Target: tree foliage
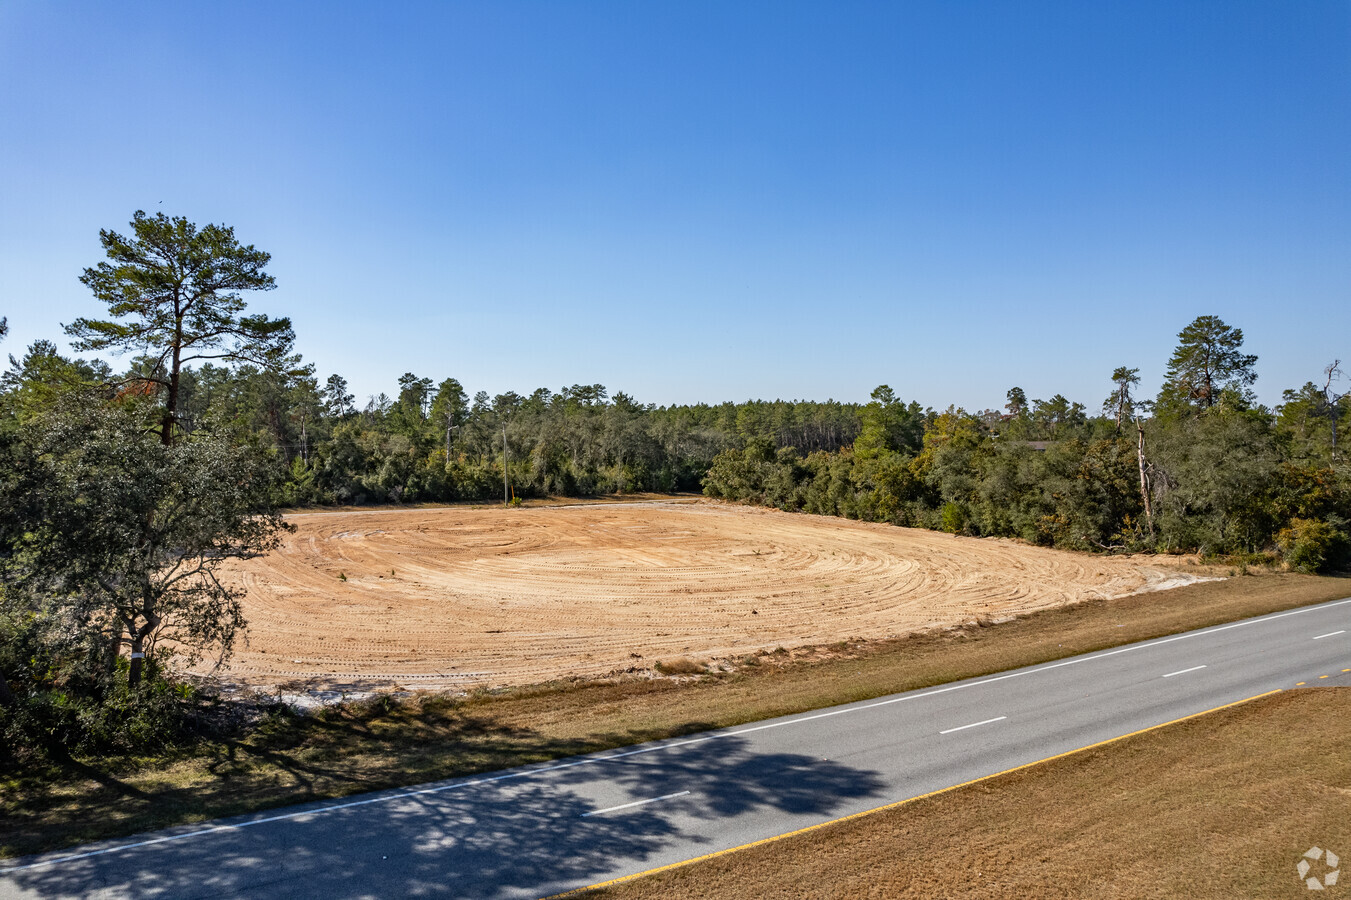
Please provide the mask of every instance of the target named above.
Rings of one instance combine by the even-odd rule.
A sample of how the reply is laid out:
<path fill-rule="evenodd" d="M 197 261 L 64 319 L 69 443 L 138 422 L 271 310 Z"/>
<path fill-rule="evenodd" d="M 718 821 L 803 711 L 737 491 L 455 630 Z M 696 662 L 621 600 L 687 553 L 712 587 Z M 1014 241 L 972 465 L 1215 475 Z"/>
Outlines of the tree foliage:
<path fill-rule="evenodd" d="M 1216 316 L 1199 316 L 1178 334 L 1179 344 L 1169 360 L 1165 386 L 1160 398 L 1160 407 L 1172 410 L 1191 408 L 1208 409 L 1218 404 L 1226 391 L 1239 402 L 1246 404 L 1252 403 L 1251 385 L 1258 379 L 1255 369 L 1257 356 L 1241 353 L 1244 338 L 1242 330 L 1228 325 Z"/>
<path fill-rule="evenodd" d="M 226 657 L 244 624 L 239 589 L 222 583 L 217 574 L 225 560 L 255 555 L 273 548 L 284 524 L 273 508 L 272 469 L 249 450 L 235 446 L 226 435 L 208 435 L 167 446 L 148 437 L 141 415 L 98 398 L 76 393 L 24 430 L 11 448 L 12 480 L 5 485 L 6 604 L 25 604 L 29 614 L 71 621 L 110 663 L 123 647 L 131 654 L 127 682 L 134 687 L 141 679 L 144 660 L 165 649 L 191 660 L 207 651 Z"/>
<path fill-rule="evenodd" d="M 109 319 L 79 318 L 66 328 L 77 350 L 133 352 L 143 355 L 143 365 L 129 375 L 131 381 L 154 385 L 164 391 L 160 428 L 162 442 L 170 444 L 179 421 L 181 367 L 195 361 L 216 359 L 246 361 L 265 368 L 280 368 L 289 364 L 294 335 L 289 319 L 270 319 L 264 315 L 243 315 L 246 304 L 240 292 L 272 290 L 276 281 L 264 270 L 271 255 L 236 240 L 232 227 L 209 224 L 201 229 L 184 218 L 135 212 L 129 237 L 110 230 L 100 230 L 100 241 L 109 259 L 85 270 L 80 279 L 107 308 Z"/>

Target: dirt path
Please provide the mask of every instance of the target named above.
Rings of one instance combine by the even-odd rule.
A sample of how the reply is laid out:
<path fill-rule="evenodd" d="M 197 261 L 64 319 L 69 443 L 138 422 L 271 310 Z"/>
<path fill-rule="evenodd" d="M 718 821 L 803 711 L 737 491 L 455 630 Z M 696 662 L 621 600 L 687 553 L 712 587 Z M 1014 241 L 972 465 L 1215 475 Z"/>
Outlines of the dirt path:
<path fill-rule="evenodd" d="M 279 551 L 265 558 L 231 565 L 228 576 L 248 589 L 249 644 L 238 649 L 227 676 L 261 686 L 304 680 L 316 687 L 400 684 L 409 687 L 531 683 L 565 675 L 595 675 L 663 659 L 723 657 L 768 648 L 890 636 L 984 616 L 999 618 L 1098 596 L 1116 596 L 1196 579 L 1175 570 L 1130 559 L 1099 557 L 1035 548 L 1004 540 L 961 538 L 934 532 L 706 502 L 678 502 L 521 509 L 448 509 L 299 514 L 288 517 L 298 528 Z"/>

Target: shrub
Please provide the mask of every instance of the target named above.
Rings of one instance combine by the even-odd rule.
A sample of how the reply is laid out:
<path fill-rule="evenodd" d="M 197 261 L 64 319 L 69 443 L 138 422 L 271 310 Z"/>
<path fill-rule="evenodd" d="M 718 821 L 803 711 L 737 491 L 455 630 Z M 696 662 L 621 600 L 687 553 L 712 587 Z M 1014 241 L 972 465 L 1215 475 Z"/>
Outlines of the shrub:
<path fill-rule="evenodd" d="M 32 756 L 47 757 L 135 754 L 160 751 L 191 740 L 197 731 L 195 709 L 201 700 L 189 686 L 157 678 L 145 682 L 133 689 L 119 682 L 102 698 L 53 688 L 28 694 L 12 707 L 0 708 L 0 740 L 5 746 L 0 768 Z"/>
<path fill-rule="evenodd" d="M 660 661 L 656 663 L 655 668 L 659 673 L 667 675 L 687 675 L 702 674 L 706 671 L 705 666 L 691 659 L 685 658 L 681 658 L 669 661 Z"/>
<path fill-rule="evenodd" d="M 962 533 L 965 529 L 967 518 L 965 510 L 961 504 L 954 502 L 947 502 L 942 506 L 940 525 L 941 530 L 952 534 Z"/>
<path fill-rule="evenodd" d="M 1347 535 L 1327 521 L 1310 519 L 1292 518 L 1288 526 L 1279 532 L 1276 539 L 1282 555 L 1291 568 L 1303 572 L 1313 573 L 1334 568 L 1344 561 L 1348 550 Z"/>

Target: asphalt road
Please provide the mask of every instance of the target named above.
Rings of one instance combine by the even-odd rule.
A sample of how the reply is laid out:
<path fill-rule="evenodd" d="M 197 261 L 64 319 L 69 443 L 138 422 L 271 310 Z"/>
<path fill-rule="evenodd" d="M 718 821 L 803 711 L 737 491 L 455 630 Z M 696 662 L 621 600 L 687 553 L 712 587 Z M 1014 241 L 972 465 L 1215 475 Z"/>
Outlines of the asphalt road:
<path fill-rule="evenodd" d="M 1136 644 L 991 676 L 694 736 L 502 772 L 189 826 L 0 864 L 0 897 L 232 897 L 341 898 L 414 896 L 492 898 L 539 897 L 715 852 L 964 782 L 1298 683 L 1351 684 L 1351 603 L 1348 599 Z"/>

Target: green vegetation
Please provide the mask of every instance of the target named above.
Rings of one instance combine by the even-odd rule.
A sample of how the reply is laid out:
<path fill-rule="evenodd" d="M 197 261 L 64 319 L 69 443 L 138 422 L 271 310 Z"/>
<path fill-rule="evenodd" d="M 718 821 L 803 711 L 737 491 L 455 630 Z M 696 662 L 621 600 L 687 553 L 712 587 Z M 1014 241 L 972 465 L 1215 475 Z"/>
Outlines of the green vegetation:
<path fill-rule="evenodd" d="M 1338 431 L 1351 422 L 1351 396 L 1334 392 L 1338 364 L 1327 367 L 1324 384 L 1285 392 L 1285 403 L 1274 413 L 1252 402 L 1256 357 L 1239 353 L 1244 335 L 1214 317 L 1201 317 L 1184 329 L 1169 365 L 1169 379 L 1155 402 L 1136 400 L 1137 370 L 1121 366 L 1112 373 L 1113 388 L 1099 417 L 1061 396 L 1028 402 L 1021 388 L 1010 389 L 1005 412 L 970 413 L 954 407 L 937 414 L 899 403 L 884 385 L 861 411 L 862 432 L 851 448 L 807 454 L 757 436 L 716 456 L 705 478 L 703 491 L 711 496 L 797 510 L 975 535 L 1016 537 L 1034 543 L 1078 550 L 1183 551 L 1283 560 L 1300 571 L 1323 571 L 1346 564 L 1351 506 L 1351 466 L 1337 443 Z"/>
<path fill-rule="evenodd" d="M 140 353 L 118 374 L 102 361 L 68 360 L 40 340 L 4 377 L 7 405 L 20 416 L 49 408 L 62 391 L 96 384 L 153 410 L 162 439 L 220 433 L 265 452 L 277 474 L 277 502 L 289 505 L 488 501 L 509 497 L 590 496 L 619 492 L 691 491 L 790 509 L 981 535 L 1001 535 L 1072 549 L 1258 554 L 1279 552 L 1278 536 L 1298 518 L 1346 535 L 1351 514 L 1351 469 L 1337 440 L 1351 422 L 1351 396 L 1336 392 L 1342 378 L 1336 362 L 1272 411 L 1253 403 L 1257 358 L 1242 352 L 1244 333 L 1213 316 L 1201 316 L 1181 330 L 1164 385 L 1154 400 L 1140 400 L 1138 370 L 1122 365 L 1110 373 L 1111 390 L 1098 415 L 1059 394 L 1039 401 L 1012 387 L 1003 410 L 927 409 L 880 385 L 867 404 L 772 401 L 655 407 L 598 384 L 470 397 L 460 381 L 403 374 L 392 397 L 381 393 L 359 407 L 340 374 L 320 382 L 294 353 L 290 321 L 244 314 L 240 292 L 273 288 L 265 253 L 239 243 L 229 228 L 137 214 L 131 237 L 101 233 L 110 261 L 86 270 L 83 279 L 110 311 L 109 321 L 81 319 L 68 328 L 79 348 Z M 1340 544 L 1333 538 L 1319 566 L 1338 566 Z"/>
<path fill-rule="evenodd" d="M 879 386 L 868 404 L 768 401 L 655 407 L 595 384 L 470 398 L 459 381 L 404 374 L 393 399 L 382 394 L 359 408 L 340 375 L 320 381 L 296 354 L 290 320 L 247 313 L 243 293 L 271 290 L 270 255 L 236 239 L 232 228 L 137 212 L 128 235 L 100 233 L 107 259 L 81 276 L 107 317 L 80 318 L 66 328 L 78 351 L 131 354 L 115 369 L 107 360 L 66 358 L 50 341 L 35 341 L 0 378 L 0 769 L 23 773 L 186 754 L 221 745 L 222 704 L 204 686 L 175 679 L 182 660 L 227 655 L 244 627 L 236 592 L 215 577 L 221 561 L 268 551 L 282 528 L 279 505 L 492 500 L 652 491 L 703 491 L 710 496 L 974 535 L 1003 535 L 1083 551 L 1186 551 L 1236 555 L 1236 566 L 1279 561 L 1306 573 L 1337 568 L 1351 550 L 1351 468 L 1338 442 L 1351 420 L 1351 398 L 1336 391 L 1341 373 L 1335 362 L 1272 411 L 1253 403 L 1256 358 L 1242 353 L 1243 333 L 1214 317 L 1201 317 L 1181 331 L 1164 388 L 1152 402 L 1139 400 L 1137 370 L 1119 366 L 1099 416 L 1058 394 L 1043 402 L 1011 388 L 1004 411 L 933 411 Z M 651 726 L 546 751 L 611 745 L 694 723 L 689 711 Z M 438 750 L 429 766 L 380 768 L 386 781 L 460 770 Z M 785 710 L 760 703 L 737 708 L 718 721 Z M 865 689 L 856 685 L 809 702 L 834 702 Z M 330 794 L 374 785 L 354 780 L 322 789 Z M 490 757 L 494 765 L 524 759 L 515 749 Z M 203 814 L 236 808 L 223 801 L 198 807 Z M 670 672 L 696 666 L 671 659 Z"/>
<path fill-rule="evenodd" d="M 78 319 L 68 330 L 83 349 L 143 350 L 124 377 L 110 378 L 107 364 L 67 361 L 41 341 L 5 375 L 0 402 L 0 677 L 0 764 L 159 748 L 193 737 L 198 692 L 172 679 L 172 661 L 195 663 L 205 652 L 227 656 L 244 625 L 237 591 L 216 578 L 222 561 L 268 552 L 285 526 L 275 508 L 277 469 L 268 455 L 225 430 L 184 431 L 179 404 L 184 362 L 200 358 L 266 359 L 274 370 L 290 361 L 291 325 L 261 316 L 242 317 L 239 290 L 270 288 L 266 254 L 238 244 L 230 229 L 212 225 L 199 231 L 185 220 L 135 214 L 133 241 L 107 231 L 100 234 L 109 259 L 81 278 L 108 307 L 109 320 Z"/>

